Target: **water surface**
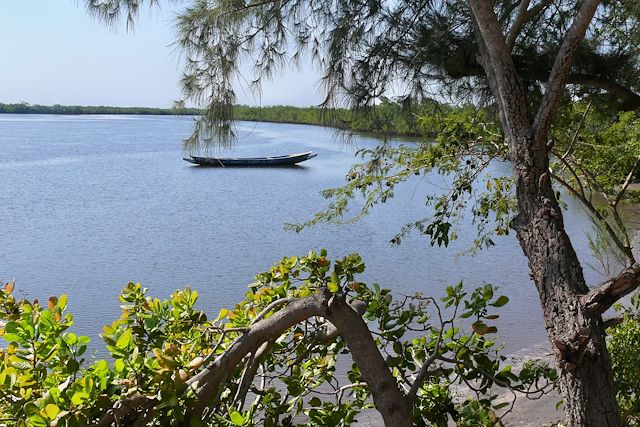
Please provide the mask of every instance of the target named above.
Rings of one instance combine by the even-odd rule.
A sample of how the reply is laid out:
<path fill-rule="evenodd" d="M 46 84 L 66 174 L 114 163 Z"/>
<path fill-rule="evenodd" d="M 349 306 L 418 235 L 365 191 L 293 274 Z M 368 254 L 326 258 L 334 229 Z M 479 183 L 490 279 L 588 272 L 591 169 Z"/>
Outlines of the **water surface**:
<path fill-rule="evenodd" d="M 356 148 L 377 145 L 375 138 L 355 137 L 350 145 L 338 140 L 332 130 L 311 126 L 243 122 L 238 125 L 239 139 L 234 150 L 224 155 L 277 155 L 312 150 L 320 155 L 297 168 L 266 169 L 201 168 L 182 161 L 181 142 L 191 131 L 190 117 L 0 115 L 0 280 L 16 280 L 18 291 L 32 298 L 46 299 L 49 295 L 67 293 L 76 321 L 75 331 L 93 336 L 119 315 L 118 291 L 129 281 L 140 281 L 154 296 L 167 297 L 173 290 L 190 285 L 201 293 L 200 307 L 213 315 L 238 301 L 255 274 L 265 270 L 283 256 L 304 254 L 313 249 L 327 248 L 332 258 L 359 251 L 368 266 L 363 279 L 406 294 L 419 291 L 440 297 L 445 286 L 463 280 L 469 287 L 489 282 L 499 286 L 512 302 L 501 310 L 500 331 L 513 351 L 545 341 L 537 295 L 528 273 L 527 264 L 514 236 L 497 239 L 497 246 L 474 257 L 457 256 L 469 243 L 475 232 L 471 224 L 462 224 L 461 239 L 447 248 L 430 247 L 425 239 L 413 234 L 397 248 L 388 243 L 404 223 L 428 215 L 423 195 L 443 185 L 440 177 L 418 177 L 398 190 L 396 198 L 356 224 L 319 226 L 299 234 L 282 230 L 285 222 L 303 222 L 327 204 L 319 194 L 322 189 L 340 185 L 353 161 Z M 568 199 L 565 220 L 577 250 L 584 262 L 595 264 L 588 250 L 584 231 L 592 227 L 582 209 Z M 495 163 L 491 174 L 509 173 L 509 164 Z M 591 283 L 602 279 L 590 269 L 584 270 Z"/>

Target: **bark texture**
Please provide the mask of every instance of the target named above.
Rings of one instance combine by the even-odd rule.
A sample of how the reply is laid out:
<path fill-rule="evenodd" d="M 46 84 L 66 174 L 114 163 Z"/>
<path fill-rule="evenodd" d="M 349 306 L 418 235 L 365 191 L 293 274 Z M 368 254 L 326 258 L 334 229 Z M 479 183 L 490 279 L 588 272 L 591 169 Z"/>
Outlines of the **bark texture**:
<path fill-rule="evenodd" d="M 519 212 L 512 223 L 523 251 L 527 258 L 540 299 L 547 333 L 555 352 L 565 403 L 566 423 L 572 426 L 621 426 L 609 356 L 605 344 L 605 334 L 600 313 L 588 309 L 583 301 L 588 291 L 582 269 L 564 227 L 562 214 L 551 185 L 547 140 L 550 127 L 569 76 L 573 56 L 599 4 L 599 0 L 584 0 L 557 56 L 546 89 L 542 104 L 533 120 L 528 109 L 526 94 L 521 84 L 503 35 L 490 2 L 485 0 L 469 0 L 475 20 L 481 55 L 480 61 L 484 68 L 496 98 L 504 131 L 509 142 Z M 625 290 L 635 286 L 626 283 Z"/>

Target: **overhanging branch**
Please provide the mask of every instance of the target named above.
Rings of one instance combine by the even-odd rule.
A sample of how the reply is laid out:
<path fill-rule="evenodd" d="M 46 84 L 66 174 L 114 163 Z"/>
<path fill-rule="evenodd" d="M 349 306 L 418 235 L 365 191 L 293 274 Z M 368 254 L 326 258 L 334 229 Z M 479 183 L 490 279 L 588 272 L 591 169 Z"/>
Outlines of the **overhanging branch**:
<path fill-rule="evenodd" d="M 284 308 L 269 317 L 250 326 L 247 332 L 242 335 L 222 354 L 200 372 L 186 382 L 187 387 L 195 388 L 196 404 L 190 409 L 183 426 L 190 426 L 191 419 L 201 419 L 205 410 L 215 402 L 219 389 L 226 379 L 228 374 L 236 368 L 245 356 L 256 351 L 263 343 L 275 339 L 288 329 L 297 324 L 311 317 L 324 315 L 326 308 L 326 296 L 318 294 L 291 302 Z"/>
<path fill-rule="evenodd" d="M 114 422 L 118 425 L 130 414 L 133 412 L 138 412 L 142 417 L 147 410 L 148 410 L 159 403 L 156 399 L 136 393 L 118 401 L 102 416 L 100 420 L 90 425 L 97 427 L 106 427 L 111 426 Z"/>
<path fill-rule="evenodd" d="M 338 334 L 332 333 L 334 337 L 339 334 L 345 341 L 362 373 L 363 378 L 369 387 L 377 408 L 385 420 L 385 425 L 394 426 L 411 425 L 411 404 L 399 388 L 394 376 L 379 351 L 369 329 L 361 316 L 367 305 L 358 300 L 348 304 L 341 295 L 332 295 L 320 289 L 318 294 L 297 300 L 286 298 L 279 303 L 270 305 L 264 313 L 278 306 L 287 305 L 269 317 L 253 323 L 221 354 L 214 359 L 200 372 L 185 382 L 185 387 L 195 393 L 195 405 L 188 410 L 182 426 L 190 426 L 193 419 L 201 420 L 209 409 L 216 404 L 219 392 L 230 375 L 249 354 L 255 354 L 254 360 L 259 361 L 271 342 L 291 327 L 312 317 L 324 317 L 337 329 Z M 125 419 L 130 420 L 141 419 L 159 403 L 156 399 L 136 394 L 120 400 L 98 421 L 92 426 L 107 426 Z M 246 373 L 247 381 L 240 385 L 238 400 L 242 402 L 249 380 L 255 373 L 252 365 Z"/>
<path fill-rule="evenodd" d="M 518 35 L 526 22 L 527 14 L 527 10 L 531 0 L 523 0 L 519 6 L 517 15 L 512 25 L 507 34 L 506 39 L 506 43 L 510 50 L 513 49 L 513 46 Z"/>
<path fill-rule="evenodd" d="M 627 87 L 626 87 L 615 81 L 596 75 L 580 74 L 576 73 L 569 75 L 567 82 L 569 84 L 575 84 L 604 90 L 613 95 L 621 101 L 623 110 L 640 110 L 640 96 Z"/>

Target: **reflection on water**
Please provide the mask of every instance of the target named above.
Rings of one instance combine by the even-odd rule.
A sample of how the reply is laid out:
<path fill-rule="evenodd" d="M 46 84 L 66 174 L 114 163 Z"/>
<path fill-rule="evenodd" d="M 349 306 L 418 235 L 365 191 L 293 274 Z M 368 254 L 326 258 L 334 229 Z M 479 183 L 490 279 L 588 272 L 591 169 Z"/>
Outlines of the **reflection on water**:
<path fill-rule="evenodd" d="M 421 176 L 397 189 L 395 200 L 374 209 L 371 215 L 354 224 L 320 226 L 299 234 L 283 231 L 283 223 L 304 222 L 327 203 L 319 194 L 320 190 L 341 185 L 358 148 L 375 146 L 376 139 L 355 136 L 350 144 L 339 143 L 331 130 L 312 126 L 240 123 L 238 144 L 224 156 L 254 157 L 313 151 L 319 156 L 293 168 L 198 168 L 182 160 L 181 141 L 190 133 L 191 118 L 120 116 L 4 116 L 0 116 L 0 237 L 0 280 L 16 279 L 19 290 L 28 296 L 45 299 L 52 294 L 67 293 L 77 321 L 76 331 L 93 336 L 119 315 L 118 291 L 129 281 L 141 281 L 154 296 L 165 297 L 177 288 L 190 285 L 201 293 L 200 306 L 209 313 L 217 313 L 220 307 L 232 305 L 241 298 L 254 275 L 266 269 L 283 256 L 306 253 L 311 249 L 327 248 L 332 258 L 359 251 L 368 265 L 363 280 L 378 283 L 405 295 L 419 291 L 439 297 L 445 286 L 463 280 L 470 288 L 489 281 L 512 299 L 501 311 L 500 330 L 514 351 L 546 340 L 536 293 L 529 278 L 527 264 L 513 235 L 497 240 L 497 246 L 474 257 L 457 256 L 472 242 L 476 230 L 470 223 L 461 223 L 460 238 L 448 248 L 430 247 L 421 236 L 411 235 L 397 248 L 388 243 L 405 223 L 428 215 L 424 195 L 444 185 L 441 177 Z M 584 212 L 569 198 L 565 220 L 581 259 L 591 263 L 584 231 L 592 228 Z M 510 173 L 507 164 L 494 163 L 490 174 Z M 584 271 L 591 282 L 601 280 L 595 272 Z"/>
<path fill-rule="evenodd" d="M 309 166 L 299 165 L 295 165 L 266 166 L 258 166 L 254 165 L 248 166 L 207 166 L 193 165 L 192 169 L 196 170 L 211 169 L 209 168 L 220 169 L 232 168 L 245 169 L 259 169 L 264 170 L 268 169 L 285 170 L 303 172 L 309 172 Z"/>

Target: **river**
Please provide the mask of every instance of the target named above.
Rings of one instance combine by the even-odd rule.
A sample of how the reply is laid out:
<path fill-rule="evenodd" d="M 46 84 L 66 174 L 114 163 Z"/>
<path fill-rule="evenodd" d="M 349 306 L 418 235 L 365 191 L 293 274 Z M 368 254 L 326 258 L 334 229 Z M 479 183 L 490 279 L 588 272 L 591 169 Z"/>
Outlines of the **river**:
<path fill-rule="evenodd" d="M 532 348 L 546 340 L 537 296 L 515 236 L 500 237 L 496 246 L 473 257 L 460 255 L 476 232 L 469 221 L 460 225 L 460 238 L 447 248 L 431 247 L 423 236 L 411 235 L 397 248 L 388 243 L 404 223 L 428 215 L 423 196 L 442 187 L 440 177 L 420 176 L 398 189 L 395 198 L 358 222 L 345 225 L 322 225 L 297 234 L 282 229 L 285 222 L 303 222 L 327 204 L 318 192 L 342 184 L 358 147 L 372 147 L 380 141 L 367 137 L 355 137 L 346 142 L 329 129 L 313 126 L 239 122 L 237 142 L 231 154 L 252 156 L 275 155 L 312 150 L 319 156 L 296 168 L 235 169 L 229 168 L 199 168 L 182 160 L 181 140 L 190 134 L 192 121 L 189 117 L 0 115 L 0 281 L 16 280 L 17 293 L 44 301 L 50 295 L 66 293 L 76 320 L 73 331 L 96 338 L 102 327 L 119 316 L 118 291 L 129 281 L 140 281 L 153 296 L 168 297 L 173 290 L 189 285 L 201 293 L 199 306 L 211 315 L 239 301 L 255 274 L 265 270 L 283 256 L 304 254 L 313 249 L 327 248 L 332 258 L 359 251 L 368 267 L 361 280 L 407 294 L 419 291 L 436 296 L 443 295 L 444 286 L 463 280 L 469 288 L 487 282 L 497 285 L 512 301 L 500 310 L 499 333 L 512 353 Z M 590 283 L 601 281 L 603 276 L 585 265 L 598 265 L 589 252 L 585 231 L 592 228 L 585 212 L 567 196 L 565 221 Z M 496 162 L 490 166 L 492 175 L 509 173 L 509 164 Z"/>

